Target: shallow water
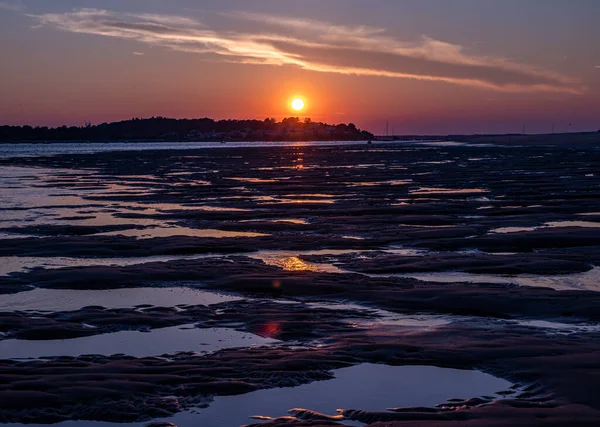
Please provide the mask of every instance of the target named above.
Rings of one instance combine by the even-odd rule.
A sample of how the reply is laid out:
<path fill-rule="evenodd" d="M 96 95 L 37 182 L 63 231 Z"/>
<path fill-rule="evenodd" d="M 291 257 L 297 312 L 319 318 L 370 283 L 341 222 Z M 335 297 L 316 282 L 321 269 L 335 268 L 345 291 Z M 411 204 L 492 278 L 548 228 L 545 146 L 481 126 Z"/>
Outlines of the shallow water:
<path fill-rule="evenodd" d="M 562 227 L 575 227 L 592 228 L 596 228 L 600 227 L 600 222 L 582 221 L 556 221 L 552 222 L 548 222 L 544 226 L 557 228 Z"/>
<path fill-rule="evenodd" d="M 332 257 L 339 255 L 355 254 L 358 256 L 363 253 L 381 252 L 400 255 L 413 256 L 421 256 L 427 252 L 416 249 L 388 247 L 380 250 L 333 249 L 326 249 L 302 251 L 270 250 L 263 250 L 252 253 L 243 254 L 251 258 L 259 259 L 266 264 L 278 267 L 288 271 L 311 271 L 325 273 L 349 273 L 349 271 L 342 270 L 332 263 L 325 262 L 321 263 L 308 262 L 301 259 L 302 256 L 321 255 L 331 255 Z M 351 236 L 342 236 L 343 238 L 350 239 L 362 240 L 364 239 Z"/>
<path fill-rule="evenodd" d="M 382 411 L 389 407 L 412 406 L 432 406 L 452 398 L 478 397 L 484 395 L 490 395 L 507 389 L 512 385 L 508 382 L 477 371 L 465 371 L 427 366 L 402 366 L 396 367 L 384 365 L 363 364 L 357 366 L 336 370 L 334 379 L 291 388 L 263 390 L 241 396 L 218 397 L 207 409 L 200 411 L 198 415 L 183 413 L 173 418 L 173 422 L 179 426 L 190 425 L 195 421 L 196 425 L 233 426 L 248 423 L 247 417 L 255 415 L 276 417 L 287 415 L 288 410 L 294 408 L 304 408 L 335 416 L 337 408 Z"/>
<path fill-rule="evenodd" d="M 55 269 L 69 267 L 104 266 L 129 266 L 155 262 L 165 262 L 181 260 L 191 260 L 215 257 L 223 257 L 236 254 L 212 254 L 179 255 L 149 256 L 145 257 L 115 258 L 100 258 L 48 257 L 0 257 L 0 277 L 36 268 Z M 239 255 L 261 260 L 267 264 L 279 267 L 289 271 L 299 271 L 303 270 L 333 273 L 343 273 L 345 272 L 331 264 L 323 263 L 311 263 L 303 261 L 297 257 L 304 255 L 338 255 L 352 253 L 359 254 L 366 251 L 352 250 L 325 249 L 312 251 L 293 251 L 265 250 L 252 253 L 240 253 Z M 413 250 L 405 249 L 390 249 L 385 252 L 393 253 L 412 254 Z M 155 237 L 150 234 L 147 238 Z"/>
<path fill-rule="evenodd" d="M 133 229 L 101 233 L 95 235 L 135 237 L 139 239 L 146 239 L 166 237 L 183 236 L 206 238 L 229 238 L 244 237 L 248 238 L 255 237 L 265 237 L 270 235 L 264 233 L 227 231 L 214 229 L 194 229 L 186 227 L 155 227 L 143 229 Z"/>
<path fill-rule="evenodd" d="M 108 266 L 128 266 L 154 262 L 166 262 L 178 260 L 190 260 L 223 256 L 218 254 L 195 254 L 193 255 L 174 255 L 122 258 L 95 258 L 51 257 L 0 257 L 0 276 L 4 276 L 12 273 L 20 272 L 35 268 L 53 269 L 69 267 Z"/>
<path fill-rule="evenodd" d="M 378 181 L 374 182 L 370 181 L 358 182 L 343 182 L 340 184 L 345 184 L 351 187 L 374 187 L 388 185 L 394 186 L 403 185 L 408 185 L 413 183 L 413 180 L 391 180 L 387 181 Z"/>
<path fill-rule="evenodd" d="M 280 388 L 261 390 L 239 396 L 217 396 L 208 408 L 180 413 L 166 420 L 180 427 L 206 426 L 215 427 L 233 427 L 256 422 L 249 418 L 255 416 L 278 417 L 288 415 L 288 410 L 295 408 L 304 408 L 331 415 L 336 415 L 336 409 L 351 409 L 375 411 L 384 411 L 388 408 L 421 406 L 430 407 L 453 398 L 468 398 L 484 396 L 495 396 L 499 398 L 496 393 L 508 390 L 513 385 L 509 382 L 478 371 L 449 369 L 431 366 L 393 366 L 374 364 L 364 364 L 351 367 L 335 370 L 335 379 L 316 382 L 291 388 Z M 77 421 L 54 424 L 61 427 L 112 427 L 119 424 Z M 17 424 L 6 424 L 7 427 L 24 426 Z M 130 426 L 141 426 L 146 423 L 137 423 Z M 30 427 L 38 426 L 30 423 Z"/>
<path fill-rule="evenodd" d="M 600 291 L 600 267 L 596 267 L 586 272 L 560 275 L 542 275 L 526 274 L 514 275 L 476 274 L 457 272 L 422 273 L 380 275 L 371 275 L 371 276 L 394 277 L 404 277 L 433 282 L 448 283 L 468 282 L 477 283 L 508 284 L 514 284 L 522 286 L 543 287 L 552 288 L 556 290 L 583 290 Z"/>
<path fill-rule="evenodd" d="M 356 141 L 312 141 L 308 142 L 229 142 L 225 144 L 218 142 L 138 142 L 134 143 L 128 142 L 93 143 L 88 142 L 82 143 L 62 143 L 28 144 L 24 143 L 14 144 L 0 144 L 0 158 L 44 156 L 62 154 L 86 154 L 115 151 L 184 150 L 210 148 L 255 147 L 290 147 L 313 146 L 327 146 L 336 145 L 343 146 L 361 144 Z"/>
<path fill-rule="evenodd" d="M 25 310 L 38 311 L 73 311 L 88 306 L 101 306 L 105 308 L 127 308 L 146 304 L 154 306 L 168 307 L 180 305 L 209 305 L 243 299 L 240 297 L 187 287 L 152 288 L 146 287 L 133 288 L 98 290 L 78 290 L 44 289 L 37 288 L 30 291 L 0 296 L 0 311 L 21 311 Z"/>
<path fill-rule="evenodd" d="M 138 217 L 132 218 L 126 215 L 152 215 L 171 211 L 246 212 L 248 209 L 220 206 L 211 206 L 203 204 L 188 204 L 128 201 L 116 201 L 112 198 L 128 195 L 135 199 L 155 194 L 148 189 L 159 182 L 152 181 L 157 177 L 147 176 L 147 181 L 138 181 L 142 176 L 132 176 L 124 177 L 95 175 L 93 171 L 76 169 L 55 169 L 31 167 L 11 167 L 0 167 L 0 214 L 0 228 L 12 228 L 29 226 L 80 226 L 89 227 L 112 226 L 130 226 L 129 230 L 102 233 L 99 235 L 120 235 L 147 238 L 149 231 L 137 229 L 141 227 L 152 228 L 152 234 L 157 237 L 183 236 L 204 237 L 257 237 L 267 235 L 263 233 L 228 232 L 217 230 L 207 230 L 179 227 L 174 221 L 163 221 L 158 219 Z M 16 238 L 23 237 L 17 233 L 3 233 L 3 238 Z M 179 183 L 170 183 L 175 187 Z M 204 181 L 202 185 L 211 184 Z"/>
<path fill-rule="evenodd" d="M 534 231 L 538 229 L 540 227 L 502 227 L 500 228 L 496 228 L 489 231 L 489 233 L 494 234 L 516 233 Z"/>
<path fill-rule="evenodd" d="M 402 329 L 402 333 L 407 333 L 406 329 L 415 329 L 421 331 L 426 329 L 435 328 L 448 325 L 452 323 L 467 320 L 475 320 L 472 318 L 463 316 L 453 315 L 419 314 L 408 314 L 396 313 L 381 309 L 372 308 L 359 304 L 344 302 L 305 302 L 310 307 L 333 310 L 353 310 L 361 312 L 365 312 L 377 316 L 377 318 L 354 319 L 350 320 L 355 324 L 363 327 L 376 326 L 394 326 Z"/>
<path fill-rule="evenodd" d="M 417 195 L 442 194 L 470 194 L 485 193 L 489 192 L 488 190 L 479 188 L 454 188 L 432 187 L 421 187 L 417 189 L 410 191 L 410 194 Z"/>
<path fill-rule="evenodd" d="M 365 360 L 379 360 L 376 353 L 363 352 L 356 346 L 346 347 L 347 337 L 393 346 L 396 341 L 412 343 L 426 359 L 446 364 L 432 339 L 444 336 L 463 361 L 479 357 L 477 367 L 490 367 L 496 357 L 494 347 L 479 354 L 480 344 L 457 335 L 469 330 L 483 343 L 488 333 L 499 339 L 505 335 L 521 343 L 510 350 L 527 358 L 531 337 L 546 341 L 550 352 L 554 341 L 565 340 L 586 346 L 600 331 L 598 325 L 555 323 L 529 309 L 515 302 L 515 309 L 531 315 L 530 321 L 439 314 L 435 295 L 426 295 L 408 310 L 423 310 L 413 315 L 372 308 L 360 297 L 373 285 L 379 292 L 391 282 L 348 274 L 353 262 L 383 253 L 417 257 L 438 256 L 434 251 L 405 248 L 470 248 L 456 253 L 465 258 L 478 257 L 492 249 L 477 239 L 466 241 L 464 236 L 484 236 L 489 231 L 527 231 L 508 228 L 515 225 L 550 227 L 598 227 L 593 219 L 572 212 L 599 212 L 597 178 L 583 176 L 592 171 L 600 153 L 554 149 L 545 160 L 531 160 L 542 153 L 536 148 L 483 148 L 469 149 L 469 144 L 435 143 L 433 147 L 403 142 L 381 150 L 365 147 L 311 147 L 300 144 L 268 144 L 270 149 L 209 150 L 176 153 L 171 150 L 212 146 L 208 144 L 77 144 L 20 146 L 10 155 L 55 154 L 72 150 L 140 150 L 164 148 L 168 151 L 14 160 L 9 164 L 54 165 L 62 169 L 14 168 L 0 173 L 0 227 L 4 237 L 17 238 L 29 233 L 49 236 L 38 249 L 37 241 L 15 242 L 0 260 L 0 275 L 29 269 L 97 265 L 127 266 L 149 262 L 203 258 L 207 255 L 147 257 L 150 253 L 189 254 L 196 242 L 187 239 L 169 239 L 169 245 L 133 239 L 86 237 L 89 233 L 145 238 L 189 235 L 199 237 L 270 236 L 236 241 L 231 250 L 278 267 L 279 271 L 231 257 L 212 283 L 234 289 L 259 288 L 267 277 L 299 278 L 297 287 L 283 286 L 281 296 L 267 301 L 244 298 L 244 303 L 222 308 L 224 313 L 261 306 L 266 318 L 256 320 L 258 327 L 276 325 L 283 312 L 293 338 L 286 350 L 330 355 L 328 344 Z M 338 378 L 295 388 L 263 390 L 241 396 L 218 397 L 209 409 L 182 413 L 170 419 L 180 425 L 234 426 L 251 422 L 249 415 L 280 416 L 297 405 L 333 415 L 338 407 L 381 411 L 393 406 L 432 405 L 453 397 L 469 398 L 504 390 L 508 383 L 487 388 L 489 377 L 477 372 L 448 370 L 430 367 L 392 367 L 366 365 L 337 371 Z M 0 353 L 10 356 L 48 357 L 53 355 L 124 352 L 138 357 L 190 350 L 199 352 L 232 346 L 262 344 L 264 339 L 226 329 L 183 329 L 176 327 L 142 332 L 125 331 L 69 340 L 30 341 L 6 340 L 0 344 Z M 0 311 L 31 310 L 29 317 L 38 316 L 35 310 L 57 311 L 74 310 L 91 305 L 119 308 L 147 305 L 173 307 L 195 304 L 209 305 L 243 298 L 201 290 L 202 282 L 155 282 L 165 287 L 90 291 L 37 289 L 13 295 L 0 295 Z M 446 282 L 467 281 L 600 290 L 600 272 L 549 276 L 523 275 L 511 276 L 438 272 L 430 274 L 397 275 Z M 557 232 L 575 242 L 568 250 L 570 258 L 588 263 L 588 246 L 578 246 L 580 234 L 568 229 Z M 256 352 L 266 360 L 252 373 L 271 380 L 270 346 Z M 335 303 L 323 301 L 330 285 L 334 292 L 345 287 L 355 295 Z M 567 295 L 561 313 L 569 310 L 568 305 L 585 306 L 585 294 Z M 390 301 L 379 305 L 393 307 L 402 296 L 404 284 L 389 293 Z M 83 258 L 62 257 L 67 235 L 70 253 Z M 254 331 L 254 315 L 239 322 Z M 167 387 L 152 397 L 171 398 Z M 132 286 L 124 279 L 117 278 L 113 286 Z M 458 312 L 456 302 L 450 301 L 445 311 Z M 493 240 L 508 242 L 515 236 L 495 236 Z M 245 146 L 233 143 L 215 145 L 220 148 Z M 307 278 L 314 279 L 307 289 L 300 288 Z M 226 246 L 230 243 L 213 240 L 211 244 Z M 73 422 L 66 425 L 105 424 Z M 14 279 L 1 278 L 9 287 Z M 497 298 L 506 290 L 497 286 Z M 186 268 L 184 263 L 166 268 Z M 115 257 L 95 259 L 95 255 Z M 251 294 L 258 299 L 267 294 Z"/>
<path fill-rule="evenodd" d="M 16 233 L 4 232 L 0 232 L 0 240 L 7 239 L 19 239 L 31 237 L 30 235 Z M 0 269 L 2 266 L 0 262 L 0 264 Z"/>
<path fill-rule="evenodd" d="M 596 333 L 600 332 L 600 324 L 571 324 L 541 320 L 524 320 L 520 321 L 513 321 L 522 326 L 527 326 L 547 330 L 548 333 L 562 334 L 565 335 L 587 333 Z"/>
<path fill-rule="evenodd" d="M 309 223 L 307 220 L 303 219 L 274 219 L 276 220 L 272 220 L 272 222 L 279 223 L 289 223 L 299 225 L 308 225 Z"/>
<path fill-rule="evenodd" d="M 498 234 L 511 233 L 526 232 L 533 231 L 541 229 L 554 228 L 572 227 L 589 228 L 600 228 L 600 222 L 584 221 L 552 221 L 539 226 L 525 227 L 506 227 L 496 228 L 489 231 L 491 233 L 500 233 Z"/>
<path fill-rule="evenodd" d="M 123 354 L 136 357 L 158 356 L 180 352 L 199 352 L 214 351 L 228 348 L 247 347 L 273 344 L 280 341 L 228 328 L 211 328 L 203 329 L 195 328 L 193 324 L 156 329 L 147 332 L 133 331 L 123 331 L 79 338 L 59 340 L 27 340 L 9 339 L 0 341 L 0 357 L 4 359 L 33 358 L 45 358 L 57 356 L 104 355 Z"/>
<path fill-rule="evenodd" d="M 514 284 L 522 286 L 547 287 L 559 290 L 581 290 L 600 291 L 600 267 L 596 267 L 586 272 L 580 273 L 549 275 L 523 274 L 513 275 L 491 274 L 478 274 L 458 272 L 411 273 L 385 274 L 364 274 L 373 277 L 393 277 L 412 278 L 424 281 L 443 283 L 456 283 L 461 282 L 503 284 Z M 348 273 L 363 274 L 339 268 L 335 264 L 335 255 L 355 254 L 381 252 L 406 256 L 427 256 L 430 252 L 422 250 L 406 248 L 388 248 L 380 250 L 343 250 L 291 251 L 261 251 L 246 255 L 250 257 L 260 259 L 267 264 L 277 266 L 284 269 L 292 271 L 306 270 L 327 273 Z M 328 262 L 309 263 L 299 259 L 302 255 L 331 255 L 332 259 Z M 456 254 L 471 254 L 476 255 L 484 252 L 476 251 L 460 251 Z M 491 253 L 488 255 L 516 255 L 513 253 Z"/>
<path fill-rule="evenodd" d="M 262 260 L 265 264 L 275 266 L 287 271 L 309 271 L 327 273 L 342 273 L 342 270 L 330 264 L 321 264 L 306 262 L 295 256 L 287 256 L 278 254 L 273 256 L 263 255 L 249 255 Z"/>
<path fill-rule="evenodd" d="M 3 213 L 4 220 L 0 220 L 0 227 L 10 228 L 17 227 L 40 226 L 57 226 L 68 227 L 75 226 L 92 227 L 111 226 L 148 227 L 159 227 L 164 226 L 168 223 L 151 219 L 143 218 L 127 218 L 119 217 L 119 214 L 128 213 L 125 209 L 113 209 L 109 207 L 97 206 L 94 212 L 89 214 L 91 206 L 86 205 L 84 210 L 69 207 L 65 208 L 42 208 L 33 210 L 8 213 L 8 212 Z M 58 231 L 55 235 L 62 235 Z M 30 236 L 36 236 L 36 234 L 30 234 Z"/>

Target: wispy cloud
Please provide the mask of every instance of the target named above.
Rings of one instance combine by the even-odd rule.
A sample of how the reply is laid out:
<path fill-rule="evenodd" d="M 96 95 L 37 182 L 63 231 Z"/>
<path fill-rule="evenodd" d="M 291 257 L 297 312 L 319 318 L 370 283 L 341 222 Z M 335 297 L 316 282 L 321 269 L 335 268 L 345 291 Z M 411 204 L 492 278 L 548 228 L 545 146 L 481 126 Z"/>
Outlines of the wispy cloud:
<path fill-rule="evenodd" d="M 133 55 L 138 56 L 143 56 L 146 54 L 143 52 L 139 52 L 135 51 L 137 52 L 132 52 Z"/>
<path fill-rule="evenodd" d="M 19 11 L 23 9 L 23 7 L 21 3 L 14 3 L 2 1 L 0 1 L 0 9 L 15 11 Z"/>
<path fill-rule="evenodd" d="M 577 94 L 585 90 L 579 80 L 559 73 L 495 56 L 479 56 L 471 54 L 462 46 L 423 36 L 416 41 L 402 41 L 388 35 L 384 28 L 364 26 L 346 26 L 313 20 L 240 12 L 224 15 L 231 25 L 213 29 L 194 19 L 173 15 L 119 13 L 98 9 L 78 9 L 71 12 L 58 14 L 30 15 L 42 25 L 51 26 L 65 31 L 122 38 L 176 50 L 213 56 L 217 60 L 250 64 L 277 65 L 290 65 L 317 72 L 437 81 L 508 92 L 553 92 Z"/>

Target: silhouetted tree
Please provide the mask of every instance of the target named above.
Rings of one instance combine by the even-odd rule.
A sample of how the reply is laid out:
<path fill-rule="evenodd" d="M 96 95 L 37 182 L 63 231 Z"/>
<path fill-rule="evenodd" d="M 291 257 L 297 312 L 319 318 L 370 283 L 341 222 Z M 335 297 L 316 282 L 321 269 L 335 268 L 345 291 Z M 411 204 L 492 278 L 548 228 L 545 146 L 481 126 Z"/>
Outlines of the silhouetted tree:
<path fill-rule="evenodd" d="M 356 140 L 373 138 L 372 134 L 358 129 L 353 125 L 340 124 L 335 127 L 306 118 L 302 123 L 298 117 L 285 118 L 279 124 L 273 117 L 262 120 L 222 120 L 218 121 L 208 118 L 179 120 L 160 117 L 153 117 L 148 119 L 135 118 L 120 122 L 92 125 L 87 122 L 85 126 L 77 127 L 60 126 L 56 128 L 23 126 L 0 126 L 0 141 L 104 141 L 117 140 L 122 141 L 163 140 L 182 141 L 186 140 L 203 141 L 212 141 L 228 138 L 234 140 L 266 140 L 337 139 Z"/>

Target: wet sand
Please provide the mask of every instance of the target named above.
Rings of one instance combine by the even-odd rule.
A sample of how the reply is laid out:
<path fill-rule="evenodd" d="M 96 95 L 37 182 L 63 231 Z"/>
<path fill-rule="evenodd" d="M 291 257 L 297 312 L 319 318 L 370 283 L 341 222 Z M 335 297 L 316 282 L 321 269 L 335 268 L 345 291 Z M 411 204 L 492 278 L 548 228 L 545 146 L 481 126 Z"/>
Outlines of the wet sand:
<path fill-rule="evenodd" d="M 600 176 L 595 170 L 600 161 L 600 150 L 592 146 L 536 145 L 531 146 L 400 144 L 245 147 L 183 150 L 76 153 L 29 157 L 0 157 L 0 341 L 0 380 L 1 423 L 49 423 L 84 420 L 119 423 L 161 421 L 190 425 L 200 420 L 192 415 L 224 397 L 330 380 L 338 369 L 373 363 L 394 366 L 423 366 L 481 371 L 515 384 L 510 393 L 484 397 L 475 388 L 449 400 L 415 406 L 386 383 L 393 410 L 350 399 L 343 412 L 324 414 L 311 407 L 290 413 L 246 414 L 271 416 L 261 421 L 264 426 L 332 426 L 339 425 L 406 426 L 461 425 L 597 425 L 600 419 L 600 296 L 596 270 L 600 257 Z M 29 358 L 20 350 L 2 355 L 2 345 L 17 345 L 27 340 Z M 211 330 L 232 331 L 214 342 L 202 342 Z M 185 349 L 177 334 L 193 334 L 197 328 L 197 337 Z M 435 380 L 423 377 L 424 387 L 435 390 Z M 119 336 L 132 341 L 119 352 Z M 153 344 L 136 352 L 135 342 Z M 172 328 L 174 337 L 159 339 Z"/>

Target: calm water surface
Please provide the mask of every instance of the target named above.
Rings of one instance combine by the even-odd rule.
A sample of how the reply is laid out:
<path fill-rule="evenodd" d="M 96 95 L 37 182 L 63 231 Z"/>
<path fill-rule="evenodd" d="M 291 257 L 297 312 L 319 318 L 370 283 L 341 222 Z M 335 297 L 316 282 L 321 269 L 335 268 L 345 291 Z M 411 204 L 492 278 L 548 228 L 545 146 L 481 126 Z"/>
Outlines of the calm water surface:
<path fill-rule="evenodd" d="M 273 417 L 287 416 L 289 410 L 295 408 L 303 408 L 331 415 L 337 415 L 336 409 L 357 409 L 373 411 L 384 411 L 390 407 L 433 406 L 453 398 L 460 398 L 464 399 L 483 396 L 500 397 L 496 393 L 506 391 L 513 385 L 509 382 L 478 371 L 449 369 L 430 366 L 393 366 L 373 364 L 363 364 L 334 371 L 335 378 L 290 388 L 280 388 L 261 390 L 243 395 L 216 397 L 208 408 L 180 413 L 166 420 L 182 427 L 208 426 L 213 427 L 235 427 L 261 421 L 251 420 L 252 416 Z M 55 424 L 56 427 L 113 427 L 123 424 L 78 421 Z M 8 424 L 7 427 L 25 426 L 18 424 Z M 142 426 L 146 423 L 136 423 L 129 426 Z M 363 425 L 346 421 L 346 425 Z M 29 427 L 42 427 L 30 423 Z"/>

